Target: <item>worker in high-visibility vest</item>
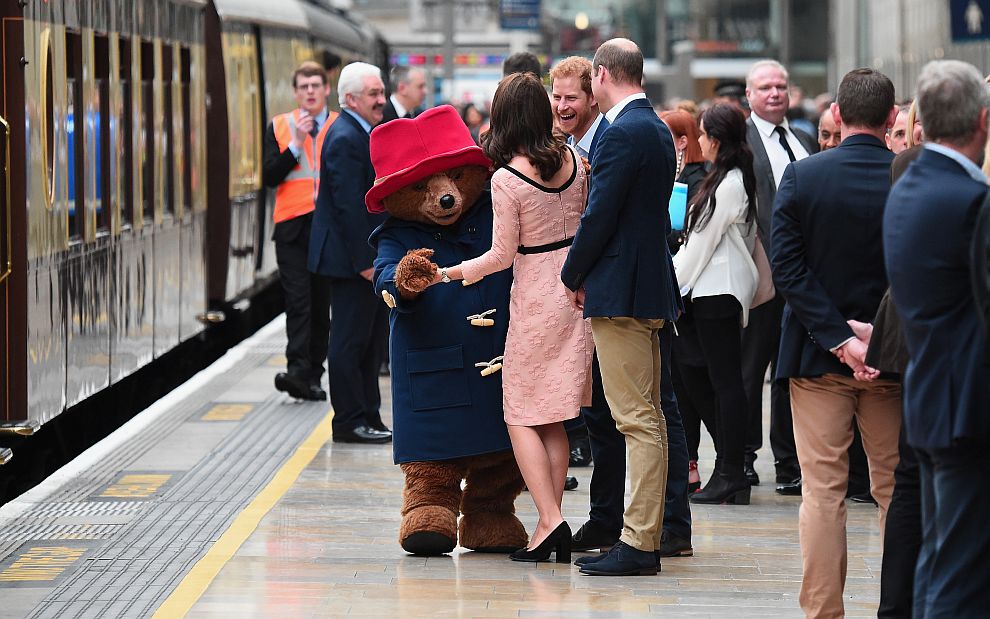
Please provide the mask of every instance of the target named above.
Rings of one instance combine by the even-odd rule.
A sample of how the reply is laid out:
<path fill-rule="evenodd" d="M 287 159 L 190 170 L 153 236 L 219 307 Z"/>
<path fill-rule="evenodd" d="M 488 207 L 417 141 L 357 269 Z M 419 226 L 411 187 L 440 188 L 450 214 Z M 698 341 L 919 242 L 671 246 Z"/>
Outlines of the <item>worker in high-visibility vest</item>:
<path fill-rule="evenodd" d="M 297 109 L 275 116 L 266 131 L 264 147 L 263 183 L 275 191 L 274 224 L 273 237 L 285 304 L 287 343 L 286 349 L 287 371 L 275 375 L 275 387 L 295 398 L 307 400 L 327 400 L 327 394 L 321 386 L 323 363 L 327 353 L 326 337 L 312 337 L 314 328 L 320 333 L 325 333 L 326 327 L 321 330 L 316 322 L 329 320 L 329 316 L 314 316 L 312 298 L 322 280 L 306 268 L 312 218 L 320 180 L 320 161 L 324 138 L 337 113 L 328 111 L 327 102 L 330 92 L 326 70 L 317 62 L 305 61 L 293 73 L 294 97 L 298 105 Z"/>

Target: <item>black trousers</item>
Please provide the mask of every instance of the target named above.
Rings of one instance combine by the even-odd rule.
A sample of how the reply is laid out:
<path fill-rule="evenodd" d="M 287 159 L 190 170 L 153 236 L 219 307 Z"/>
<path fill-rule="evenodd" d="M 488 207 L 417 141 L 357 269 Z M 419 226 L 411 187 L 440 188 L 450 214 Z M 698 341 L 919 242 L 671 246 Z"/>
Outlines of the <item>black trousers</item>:
<path fill-rule="evenodd" d="M 902 425 L 899 444 L 899 462 L 894 472 L 895 484 L 886 519 L 883 548 L 880 599 L 878 616 L 902 619 L 912 617 L 915 573 L 922 540 L 920 474 L 917 452 L 907 444 L 904 427 Z"/>
<path fill-rule="evenodd" d="M 329 308 L 329 342 L 327 354 L 330 400 L 334 410 L 333 432 L 346 432 L 362 425 L 376 426 L 381 424 L 380 409 L 379 370 L 384 353 L 388 308 L 374 292 L 372 284 L 363 278 L 322 278 L 329 284 L 318 300 L 321 306 Z"/>
<path fill-rule="evenodd" d="M 748 325 L 742 332 L 742 371 L 748 406 L 746 434 L 746 456 L 749 462 L 755 461 L 757 450 L 762 447 L 762 397 L 764 380 L 769 365 L 772 378 L 775 372 L 781 332 L 781 321 L 784 304 L 783 298 L 779 295 L 772 300 L 750 311 Z M 770 441 L 778 476 L 791 478 L 799 476 L 800 471 L 795 448 L 788 382 L 771 380 L 771 418 Z"/>
<path fill-rule="evenodd" d="M 747 399 L 742 376 L 741 328 L 740 319 L 742 310 L 738 301 L 730 295 L 718 295 L 693 299 L 691 305 L 698 336 L 704 356 L 711 385 L 714 391 L 716 404 L 715 434 L 716 468 L 724 474 L 732 476 L 743 476 L 747 421 Z"/>
<path fill-rule="evenodd" d="M 310 273 L 306 266 L 310 233 L 311 213 L 293 219 L 276 223 L 273 236 L 280 281 L 283 291 L 286 320 L 287 344 L 286 348 L 287 372 L 306 382 L 320 384 L 323 371 L 323 363 L 327 353 L 326 328 L 317 324 L 321 318 L 314 315 L 313 298 L 324 293 L 320 288 L 328 285 L 321 277 Z"/>
<path fill-rule="evenodd" d="M 617 428 L 604 394 L 597 353 L 593 361 L 592 406 L 580 409 L 588 429 L 594 464 L 589 490 L 591 507 L 589 514 L 590 521 L 619 535 L 623 525 L 626 451 L 625 437 Z M 667 426 L 668 444 L 668 471 L 663 524 L 664 530 L 684 539 L 691 540 L 691 516 L 687 490 L 688 458 L 684 431 L 670 374 L 671 368 L 672 328 L 668 323 L 660 333 L 661 373 L 661 406 Z"/>
<path fill-rule="evenodd" d="M 707 367 L 679 362 L 675 357 L 673 368 L 673 382 L 679 409 L 683 420 L 687 444 L 687 448 L 690 460 L 697 461 L 701 435 L 700 431 L 702 422 L 713 439 L 717 436 L 716 419 L 716 410 L 717 404 Z"/>

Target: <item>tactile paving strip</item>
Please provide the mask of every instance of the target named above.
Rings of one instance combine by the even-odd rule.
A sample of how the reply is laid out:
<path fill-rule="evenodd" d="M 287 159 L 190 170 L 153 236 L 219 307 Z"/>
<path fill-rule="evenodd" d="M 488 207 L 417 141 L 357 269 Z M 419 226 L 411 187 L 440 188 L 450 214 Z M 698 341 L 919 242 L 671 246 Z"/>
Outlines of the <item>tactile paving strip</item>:
<path fill-rule="evenodd" d="M 0 541 L 54 540 L 91 540 L 108 539 L 120 531 L 124 525 L 110 524 L 88 524 L 52 524 L 40 526 L 35 524 L 9 527 L 0 532 Z"/>
<path fill-rule="evenodd" d="M 147 501 L 119 501 L 115 502 L 99 501 L 85 501 L 83 502 L 64 502 L 46 503 L 31 509 L 25 517 L 35 519 L 56 518 L 95 515 L 132 515 L 148 507 Z"/>
<path fill-rule="evenodd" d="M 91 559 L 74 571 L 33 610 L 29 617 L 149 616 L 272 476 L 327 413 L 328 403 L 308 403 L 293 405 L 291 418 L 285 415 L 284 397 L 276 393 L 242 421 L 228 437 L 153 501 L 96 502 L 84 500 L 187 419 L 191 413 L 232 387 L 252 369 L 267 363 L 276 345 L 283 352 L 279 337 L 260 343 L 231 369 L 157 420 L 87 474 L 85 479 L 51 497 L 56 502 L 43 504 L 26 512 L 21 519 L 30 519 L 21 532 L 12 528 L 4 532 L 10 535 L 79 535 L 70 525 L 54 525 L 51 519 L 98 514 L 128 517 L 129 523 L 88 530 L 90 534 L 110 539 L 96 547 Z M 0 548 L 9 540 L 0 537 Z"/>

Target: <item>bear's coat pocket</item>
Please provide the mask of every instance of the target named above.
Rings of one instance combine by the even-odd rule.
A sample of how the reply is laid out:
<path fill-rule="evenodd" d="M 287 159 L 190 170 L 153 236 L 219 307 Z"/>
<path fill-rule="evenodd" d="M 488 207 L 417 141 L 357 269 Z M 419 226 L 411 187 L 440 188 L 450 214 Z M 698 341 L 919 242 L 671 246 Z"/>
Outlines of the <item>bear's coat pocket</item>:
<path fill-rule="evenodd" d="M 407 369 L 409 377 L 413 410 L 420 411 L 467 406 L 471 404 L 469 380 L 464 373 L 464 356 L 462 344 L 440 348 L 407 351 Z"/>

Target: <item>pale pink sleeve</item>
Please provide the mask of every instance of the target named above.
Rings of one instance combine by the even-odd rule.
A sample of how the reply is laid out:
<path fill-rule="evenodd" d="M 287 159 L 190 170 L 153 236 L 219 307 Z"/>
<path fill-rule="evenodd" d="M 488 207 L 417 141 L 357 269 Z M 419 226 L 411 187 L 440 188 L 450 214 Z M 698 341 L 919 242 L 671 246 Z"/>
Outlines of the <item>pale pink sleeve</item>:
<path fill-rule="evenodd" d="M 460 265 L 464 279 L 468 281 L 475 281 L 487 275 L 509 268 L 512 264 L 517 251 L 519 240 L 519 201 L 496 175 L 492 180 L 491 186 L 494 217 L 491 249 L 478 257 L 465 261 Z"/>

